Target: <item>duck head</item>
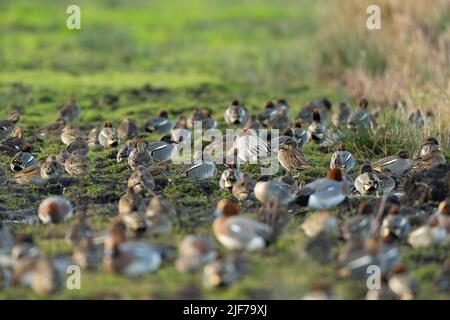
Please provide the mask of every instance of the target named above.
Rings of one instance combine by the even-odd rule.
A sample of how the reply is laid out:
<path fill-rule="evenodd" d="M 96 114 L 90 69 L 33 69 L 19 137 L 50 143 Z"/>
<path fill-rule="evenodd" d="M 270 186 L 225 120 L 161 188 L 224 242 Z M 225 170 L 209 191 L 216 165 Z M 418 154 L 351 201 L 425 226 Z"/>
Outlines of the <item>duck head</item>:
<path fill-rule="evenodd" d="M 235 99 L 233 100 L 231 105 L 234 106 L 239 106 L 240 104 L 239 100 L 237 99 Z"/>
<path fill-rule="evenodd" d="M 159 117 L 168 119 L 168 112 L 165 110 L 161 110 L 159 113 Z"/>
<path fill-rule="evenodd" d="M 367 109 L 368 105 L 368 100 L 365 98 L 361 98 L 358 102 L 357 106 L 359 107 L 357 108 L 363 108 Z"/>
<path fill-rule="evenodd" d="M 408 159 L 409 157 L 409 152 L 406 150 L 400 150 L 397 155 L 398 155 L 399 158 L 404 159 Z"/>
<path fill-rule="evenodd" d="M 109 120 L 105 122 L 104 127 L 107 128 L 112 128 L 113 127 L 111 122 Z"/>
<path fill-rule="evenodd" d="M 321 118 L 320 113 L 318 109 L 315 109 L 313 112 L 313 121 L 316 122 L 320 122 L 321 120 Z"/>
<path fill-rule="evenodd" d="M 330 169 L 327 173 L 327 178 L 331 180 L 337 181 L 341 181 L 343 180 L 342 171 L 340 168 L 332 168 L 334 169 Z"/>
<path fill-rule="evenodd" d="M 338 150 L 339 151 L 345 151 L 345 146 L 342 142 L 340 145 L 339 143 Z"/>
<path fill-rule="evenodd" d="M 360 170 L 360 174 L 366 173 L 370 173 L 373 172 L 373 169 L 371 164 L 369 163 L 365 163 L 361 166 Z"/>
<path fill-rule="evenodd" d="M 275 106 L 273 102 L 271 101 L 267 101 L 265 105 L 265 108 L 266 110 L 275 109 Z"/>
<path fill-rule="evenodd" d="M 294 123 L 294 127 L 297 128 L 302 128 L 302 125 L 300 120 L 296 120 Z"/>
<path fill-rule="evenodd" d="M 237 216 L 239 213 L 239 206 L 234 201 L 226 199 L 221 199 L 223 200 L 220 200 L 215 211 L 214 212 L 214 216 L 217 217 L 221 217 L 228 218 L 233 216 Z"/>
<path fill-rule="evenodd" d="M 169 144 L 178 144 L 179 142 L 173 140 L 171 136 L 170 135 L 166 135 L 161 138 L 162 143 L 163 142 L 165 142 Z M 180 138 L 180 143 L 182 140 L 182 135 Z"/>

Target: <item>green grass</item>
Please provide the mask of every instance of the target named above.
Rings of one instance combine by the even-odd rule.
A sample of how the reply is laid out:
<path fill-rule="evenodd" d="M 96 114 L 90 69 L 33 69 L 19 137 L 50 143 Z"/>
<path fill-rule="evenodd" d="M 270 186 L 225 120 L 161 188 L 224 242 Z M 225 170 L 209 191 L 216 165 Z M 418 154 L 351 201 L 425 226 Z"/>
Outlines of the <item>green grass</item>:
<path fill-rule="evenodd" d="M 139 0 L 77 1 L 82 10 L 82 31 L 65 30 L 66 6 L 73 1 L 41 1 L 7 0 L 0 3 L 0 119 L 4 119 L 11 110 L 18 109 L 23 115 L 20 125 L 25 129 L 26 138 L 31 140 L 32 130 L 56 119 L 59 106 L 74 97 L 83 112 L 77 123 L 85 132 L 109 119 L 116 127 L 126 115 L 136 119 L 141 126 L 145 119 L 166 108 L 174 120 L 179 113 L 187 113 L 195 106 L 210 107 L 223 128 L 222 111 L 233 97 L 240 97 L 253 114 L 261 109 L 265 101 L 282 96 L 292 105 L 291 118 L 310 100 L 326 96 L 336 103 L 348 97 L 330 82 L 317 79 L 314 74 L 321 18 L 326 1 L 284 0 L 279 2 L 250 0 L 246 1 L 147 1 Z M 238 299 L 261 297 L 295 299 L 301 298 L 315 280 L 324 280 L 332 285 L 334 292 L 343 298 L 362 299 L 365 293 L 364 282 L 337 280 L 333 264 L 323 265 L 302 254 L 307 239 L 299 228 L 305 216 L 295 216 L 281 240 L 262 253 L 249 254 L 250 271 L 239 283 L 229 288 L 214 290 L 202 289 L 201 274 L 185 275 L 176 272 L 173 261 L 168 260 L 160 270 L 139 280 L 131 280 L 99 271 L 82 272 L 81 290 L 66 290 L 51 296 L 38 296 L 29 289 L 16 287 L 0 292 L 0 299 L 73 298 L 174 298 L 184 288 L 194 285 L 199 287 L 203 298 Z M 117 164 L 109 150 L 90 151 L 88 158 L 90 167 L 81 187 L 78 183 L 65 188 L 64 195 L 77 206 L 84 197 L 89 201 L 88 215 L 95 230 L 100 232 L 108 226 L 109 217 L 117 213 L 117 200 L 126 187 L 126 181 L 131 172 L 125 164 Z M 145 241 L 161 243 L 176 248 L 184 235 L 194 232 L 211 234 L 211 213 L 220 198 L 231 198 L 231 194 L 218 188 L 218 177 L 202 184 L 175 177 L 176 166 L 170 166 L 170 184 L 162 191 L 182 213 L 175 223 L 173 235 Z M 352 151 L 361 150 L 360 157 L 372 159 L 389 154 L 402 145 L 401 137 L 411 129 L 393 126 L 389 119 L 389 129 L 354 137 L 344 136 Z M 35 208 L 50 193 L 49 189 L 26 186 L 9 185 L 0 187 L 0 210 L 9 212 Z M 45 255 L 70 254 L 71 250 L 64 240 L 66 225 L 50 226 L 13 224 L 14 230 L 19 233 L 32 233 Z M 304 150 L 314 167 L 300 174 L 298 179 L 307 182 L 325 175 L 331 154 L 321 154 L 316 146 L 307 145 Z M 429 282 L 438 267 L 436 263 L 416 264 L 414 272 L 423 286 L 420 298 L 450 298 L 437 292 Z M 64 148 L 60 141 L 45 141 L 34 144 L 35 155 L 41 160 L 51 153 L 58 153 Z M 421 255 L 403 245 L 402 250 L 411 264 L 421 260 Z M 167 90 L 160 94 L 141 91 L 140 95 L 133 94 L 131 90 L 140 90 L 147 84 Z M 259 205 L 248 203 L 242 205 L 244 213 L 254 217 Z M 257 177 L 258 167 L 244 165 L 243 170 Z M 1 155 L 0 164 L 6 168 L 11 158 Z M 360 147 L 377 141 L 376 149 L 365 150 Z M 406 145 L 413 152 L 419 141 Z M 113 105 L 109 102 L 111 95 L 119 98 Z M 152 141 L 160 138 L 154 134 L 146 136 Z M 103 204 L 105 198 L 111 199 L 109 206 Z"/>

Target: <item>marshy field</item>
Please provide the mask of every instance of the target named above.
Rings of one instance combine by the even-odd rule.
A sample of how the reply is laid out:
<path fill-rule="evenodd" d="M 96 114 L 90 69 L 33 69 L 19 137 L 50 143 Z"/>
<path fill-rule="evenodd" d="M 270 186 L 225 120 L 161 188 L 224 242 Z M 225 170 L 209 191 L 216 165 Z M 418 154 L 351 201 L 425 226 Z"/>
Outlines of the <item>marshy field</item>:
<path fill-rule="evenodd" d="M 325 148 L 310 141 L 300 148 L 311 165 L 294 176 L 295 184 L 301 186 L 327 175 L 332 155 L 341 141 L 357 161 L 349 176 L 356 180 L 361 164 L 396 155 L 402 149 L 407 150 L 411 159 L 417 159 L 427 138 L 435 137 L 446 163 L 420 172 L 410 169 L 397 179 L 392 195 L 398 196 L 400 213 L 407 219 L 411 232 L 427 223 L 442 201 L 450 196 L 450 1 L 420 1 L 380 0 L 382 30 L 369 30 L 366 26 L 368 1 L 294 0 L 271 1 L 259 0 L 238 1 L 232 0 L 159 1 L 127 0 L 76 1 L 81 10 L 81 30 L 68 30 L 66 8 L 75 1 L 51 1 L 2 0 L 0 4 L 0 119 L 7 119 L 12 110 L 20 113 L 19 126 L 37 161 L 45 161 L 50 154 L 60 155 L 66 148 L 59 136 L 39 139 L 35 132 L 39 129 L 58 120 L 61 108 L 73 100 L 80 109 L 79 115 L 69 122 L 87 136 L 94 127 L 101 129 L 107 120 L 117 129 L 126 117 L 136 121 L 140 134 L 149 142 L 160 141 L 163 133 L 143 131 L 145 122 L 165 109 L 174 123 L 182 113 L 189 118 L 194 108 L 209 109 L 220 130 L 239 127 L 224 122 L 224 111 L 237 98 L 251 115 L 261 114 L 268 100 L 285 99 L 289 106 L 288 119 L 295 120 L 299 112 L 312 101 L 328 99 L 332 106 L 323 122 L 330 129 L 336 127 L 339 138 Z M 219 179 L 226 166 L 218 165 L 214 177 L 201 181 L 178 175 L 181 165 L 167 162 L 152 173 L 155 187 L 143 197 L 146 204 L 156 195 L 164 197 L 175 209 L 171 233 L 155 236 L 148 233 L 130 234 L 128 239 L 162 247 L 166 251 L 161 267 L 135 280 L 105 269 L 101 262 L 95 269 L 81 270 L 81 288 L 39 292 L 14 280 L 6 286 L 7 271 L 0 276 L 0 299 L 301 299 L 312 290 L 324 291 L 339 299 L 365 299 L 368 289 L 366 279 L 342 272 L 340 257 L 348 244 L 341 230 L 356 214 L 362 200 L 373 206 L 374 215 L 386 205 L 382 197 L 351 194 L 346 200 L 330 209 L 338 224 L 320 246 L 304 233 L 303 223 L 318 213 L 293 203 L 283 208 L 289 217 L 276 241 L 261 251 L 244 252 L 228 250 L 214 238 L 212 226 L 217 203 L 223 198 L 238 202 L 243 217 L 264 221 L 259 200 L 237 201 L 230 190 L 220 188 Z M 118 202 L 127 189 L 128 179 L 133 172 L 128 163 L 117 161 L 117 153 L 126 140 L 111 148 L 88 148 L 86 172 L 78 177 L 63 173 L 59 181 L 40 185 L 15 183 L 10 165 L 14 155 L 0 148 L 0 222 L 18 239 L 31 236 L 42 257 L 70 259 L 74 250 L 64 237 L 78 217 L 56 224 L 42 224 L 38 217 L 38 206 L 50 195 L 61 195 L 72 204 L 76 216 L 85 215 L 96 237 L 103 235 L 118 212 Z M 415 249 L 406 234 L 393 242 L 410 277 L 414 278 L 419 289 L 412 297 L 419 299 L 449 299 L 450 218 L 448 213 L 442 229 L 447 240 Z M 210 235 L 214 240 L 213 246 L 223 259 L 233 261 L 242 271 L 237 282 L 217 288 L 205 287 L 202 269 L 189 273 L 178 272 L 175 265 L 181 240 L 188 234 Z M 368 111 L 377 124 L 352 130 L 344 123 L 332 124 L 330 119 L 342 101 L 353 111 L 362 96 L 368 100 Z M 239 169 L 257 181 L 260 177 L 260 165 L 243 163 Z M 416 109 L 421 112 L 423 124 L 407 120 Z M 446 265 L 447 287 L 438 285 Z M 285 175 L 282 166 L 274 178 Z M 0 228 L 0 254 L 4 254 L 1 235 Z M 305 131 L 310 124 L 305 120 L 302 124 Z"/>

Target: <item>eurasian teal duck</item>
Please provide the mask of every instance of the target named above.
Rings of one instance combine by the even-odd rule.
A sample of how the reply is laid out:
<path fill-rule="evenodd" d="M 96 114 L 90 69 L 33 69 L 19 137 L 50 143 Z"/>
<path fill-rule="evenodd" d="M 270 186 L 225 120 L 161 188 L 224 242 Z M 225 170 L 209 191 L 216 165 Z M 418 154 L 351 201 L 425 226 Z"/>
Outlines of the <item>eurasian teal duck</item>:
<path fill-rule="evenodd" d="M 219 181 L 219 185 L 221 189 L 232 189 L 234 184 L 238 181 L 242 174 L 240 170 L 237 166 L 235 163 L 228 165 L 228 166 L 222 173 Z"/>
<path fill-rule="evenodd" d="M 276 109 L 276 112 L 269 118 L 268 123 L 269 127 L 276 130 L 280 130 L 283 131 L 289 127 L 290 123 L 290 121 L 288 117 L 287 110 L 283 108 Z"/>
<path fill-rule="evenodd" d="M 184 237 L 179 246 L 179 256 L 176 261 L 175 264 L 176 269 L 180 272 L 194 272 L 198 270 L 216 258 L 217 254 L 213 247 L 213 243 L 212 239 L 208 236 L 200 235 L 189 235 Z"/>
<path fill-rule="evenodd" d="M 216 165 L 210 157 L 209 155 L 202 152 L 198 152 L 194 154 L 193 163 L 184 165 L 178 172 L 177 175 L 182 176 L 187 176 L 192 177 L 197 180 L 205 180 L 214 177 L 216 170 Z"/>
<path fill-rule="evenodd" d="M 312 120 L 312 122 L 308 128 L 307 132 L 309 140 L 317 144 L 321 144 L 329 138 L 328 131 L 327 129 L 321 121 L 321 116 L 319 111 L 318 110 L 314 110 Z"/>
<path fill-rule="evenodd" d="M 265 105 L 264 110 L 258 115 L 258 119 L 265 127 L 269 127 L 269 121 L 273 116 L 276 112 L 276 108 L 274 103 L 271 101 L 267 101 Z"/>
<path fill-rule="evenodd" d="M 145 203 L 144 199 L 142 195 L 138 193 L 135 193 L 133 188 L 129 187 L 125 193 L 120 197 L 118 204 L 118 211 L 120 215 L 124 215 L 129 214 L 136 211 L 139 212 L 143 212 L 145 204 Z"/>
<path fill-rule="evenodd" d="M 278 152 L 278 159 L 280 163 L 285 169 L 286 171 L 299 173 L 301 171 L 311 167 L 306 157 L 301 150 L 297 148 L 297 144 L 295 141 L 287 140 L 282 145 Z"/>
<path fill-rule="evenodd" d="M 25 169 L 25 168 L 32 167 L 37 165 L 37 161 L 35 157 L 33 156 L 30 145 L 26 144 L 23 147 L 22 151 L 18 152 L 13 158 L 10 165 L 10 169 L 15 172 L 19 172 Z"/>
<path fill-rule="evenodd" d="M 263 128 L 264 128 L 263 124 L 259 121 L 256 115 L 250 115 L 250 116 L 246 123 L 245 123 L 243 128 L 247 129 L 251 129 L 255 131 L 257 133 Z"/>
<path fill-rule="evenodd" d="M 121 140 L 125 141 L 129 139 L 133 139 L 138 136 L 139 132 L 138 126 L 137 126 L 136 122 L 129 118 L 125 118 L 122 122 L 118 129 L 118 136 Z"/>
<path fill-rule="evenodd" d="M 334 126 L 338 128 L 346 124 L 350 115 L 350 110 L 345 102 L 340 102 L 338 106 L 338 109 L 333 113 L 332 118 L 332 122 Z"/>
<path fill-rule="evenodd" d="M 101 261 L 101 252 L 97 248 L 94 243 L 92 238 L 83 238 L 74 248 L 72 256 L 72 261 L 82 269 L 87 269 L 91 270 L 97 268 Z"/>
<path fill-rule="evenodd" d="M 240 201 L 242 201 L 248 199 L 251 194 L 252 194 L 255 187 L 255 183 L 252 178 L 248 173 L 242 173 L 241 175 L 233 185 L 232 190 L 233 195 Z"/>
<path fill-rule="evenodd" d="M 78 118 L 81 112 L 81 111 L 80 107 L 76 104 L 75 100 L 72 99 L 64 106 L 60 109 L 60 119 L 64 119 L 67 122 L 71 122 Z"/>
<path fill-rule="evenodd" d="M 15 127 L 13 130 L 12 136 L 7 138 L 2 142 L 1 143 L 2 146 L 6 146 L 12 149 L 13 150 L 22 150 L 24 145 L 26 144 L 25 140 L 23 137 L 23 129 L 19 127 Z"/>
<path fill-rule="evenodd" d="M 419 157 L 413 160 L 411 166 L 414 171 L 418 172 L 432 168 L 437 166 L 441 164 L 445 164 L 446 162 L 445 156 L 442 153 L 438 145 L 433 143 L 429 143 L 422 147 L 422 152 L 426 152 L 426 154 Z"/>
<path fill-rule="evenodd" d="M 328 211 L 321 211 L 309 217 L 302 223 L 301 227 L 302 229 L 308 237 L 314 237 L 318 235 L 323 232 L 326 233 L 333 233 L 337 231 L 338 224 L 338 220 L 333 215 L 333 214 Z"/>
<path fill-rule="evenodd" d="M 432 137 L 428 137 L 422 145 L 421 147 L 420 156 L 424 156 L 426 155 L 435 149 L 439 149 L 439 144 L 436 138 Z"/>
<path fill-rule="evenodd" d="M 170 135 L 166 135 L 161 138 L 161 141 L 155 142 L 148 143 L 147 150 L 154 161 L 166 162 L 171 160 L 173 156 L 177 151 L 177 142 L 173 141 Z"/>
<path fill-rule="evenodd" d="M 366 295 L 366 300 L 399 300 L 400 297 L 391 290 L 388 284 L 389 279 L 387 274 L 383 274 L 381 275 L 380 284 L 380 288 L 369 289 Z"/>
<path fill-rule="evenodd" d="M 43 224 L 58 223 L 65 221 L 71 218 L 73 214 L 73 209 L 72 205 L 69 201 L 64 198 L 60 196 L 51 196 L 42 201 L 38 210 L 38 216 L 40 220 Z"/>
<path fill-rule="evenodd" d="M 302 206 L 306 206 L 311 210 L 317 210 L 328 209 L 337 206 L 347 198 L 349 191 L 347 181 L 343 180 L 342 172 L 339 168 L 329 169 L 326 178 L 321 178 L 305 185 L 296 195 L 296 202 Z"/>
<path fill-rule="evenodd" d="M 138 168 L 138 169 L 134 171 L 128 180 L 128 188 L 132 188 L 135 193 L 145 194 L 145 193 L 153 191 L 155 187 L 155 183 L 153 178 L 148 170 L 146 170 Z"/>
<path fill-rule="evenodd" d="M 65 237 L 66 242 L 71 245 L 74 246 L 78 245 L 84 239 L 94 239 L 94 232 L 89 222 L 84 213 L 78 215 L 74 222 L 70 225 L 66 232 Z"/>
<path fill-rule="evenodd" d="M 388 283 L 389 287 L 396 295 L 400 297 L 401 300 L 411 300 L 417 297 L 419 290 L 419 285 L 415 278 L 408 272 L 406 267 L 404 263 L 400 263 L 394 268 L 394 273 L 389 279 Z"/>
<path fill-rule="evenodd" d="M 190 143 L 192 137 L 192 133 L 188 127 L 187 121 L 188 123 L 187 117 L 184 115 L 180 115 L 171 132 L 171 134 L 172 140 L 178 143 Z"/>
<path fill-rule="evenodd" d="M 239 100 L 235 99 L 236 100 L 233 100 L 231 105 L 226 109 L 224 115 L 224 119 L 227 124 L 242 125 L 246 123 L 249 117 L 249 115 L 245 107 L 240 104 Z"/>
<path fill-rule="evenodd" d="M 134 150 L 135 146 L 135 142 L 131 140 L 128 140 L 125 145 L 120 148 L 117 154 L 116 158 L 118 163 L 120 163 L 128 160 L 129 157 L 132 151 Z"/>
<path fill-rule="evenodd" d="M 67 146 L 66 150 L 69 154 L 73 155 L 77 155 L 81 157 L 86 157 L 89 151 L 89 146 L 87 141 L 83 138 L 79 137 Z"/>
<path fill-rule="evenodd" d="M 349 173 L 355 165 L 356 161 L 352 154 L 348 151 L 345 150 L 345 146 L 341 143 L 339 146 L 337 151 L 333 153 L 333 154 L 330 161 L 330 169 L 337 168 L 338 168 L 342 169 L 345 173 Z"/>
<path fill-rule="evenodd" d="M 7 120 L 0 120 L 0 140 L 2 140 L 9 136 L 12 132 L 17 123 L 20 121 L 20 114 L 16 111 L 12 111 L 9 115 Z"/>
<path fill-rule="evenodd" d="M 276 110 L 283 109 L 288 113 L 289 111 L 289 105 L 286 99 L 282 98 L 277 98 L 275 102 L 275 108 Z"/>
<path fill-rule="evenodd" d="M 240 129 L 238 133 L 237 137 L 234 143 L 234 147 L 238 150 L 238 157 L 241 161 L 245 163 L 247 162 L 253 164 L 259 163 L 267 159 L 271 156 L 271 152 L 269 147 L 265 141 L 258 136 L 257 136 L 255 131 L 251 129 Z"/>
<path fill-rule="evenodd" d="M 254 192 L 256 199 L 263 203 L 273 201 L 277 201 L 285 206 L 294 200 L 294 195 L 291 186 L 276 180 L 271 179 L 267 176 L 262 176 L 256 184 L 255 183 Z"/>
<path fill-rule="evenodd" d="M 144 125 L 144 130 L 150 132 L 167 133 L 171 131 L 173 126 L 173 122 L 169 119 L 168 114 L 168 112 L 164 110 L 161 110 L 158 115 L 147 120 Z"/>
<path fill-rule="evenodd" d="M 323 98 L 323 99 L 312 101 L 307 105 L 301 109 L 296 118 L 301 120 L 307 123 L 311 123 L 313 120 L 313 114 L 316 109 L 323 117 L 325 121 L 328 116 L 332 108 L 332 104 L 327 98 Z"/>
<path fill-rule="evenodd" d="M 17 172 L 12 176 L 11 180 L 21 185 L 35 184 L 36 185 L 44 185 L 48 183 L 48 181 L 42 177 L 41 173 L 41 169 L 42 163 L 38 163 L 38 164 L 24 169 L 19 172 Z"/>
<path fill-rule="evenodd" d="M 347 121 L 347 126 L 349 130 L 355 129 L 358 127 L 362 127 L 369 128 L 371 123 L 371 119 L 370 114 L 368 110 L 368 100 L 364 98 L 361 98 L 358 102 L 357 107 L 356 109 L 352 111 Z"/>
<path fill-rule="evenodd" d="M 153 272 L 159 268 L 162 262 L 162 256 L 160 250 L 153 246 L 145 243 L 135 242 L 126 242 L 126 232 L 127 228 L 124 222 L 120 219 L 115 218 L 112 222 L 108 236 L 105 242 L 104 248 L 103 265 L 106 271 L 121 274 L 127 277 L 135 278 Z"/>
<path fill-rule="evenodd" d="M 360 175 L 355 179 L 354 184 L 355 188 L 360 194 L 364 195 L 377 192 L 383 192 L 380 180 L 377 174 L 373 172 L 372 166 L 368 163 L 366 163 L 361 166 Z"/>
<path fill-rule="evenodd" d="M 421 113 L 420 108 L 417 108 L 417 109 L 409 114 L 408 118 L 408 122 L 413 125 L 419 128 L 422 128 L 424 125 L 424 120 Z"/>
<path fill-rule="evenodd" d="M 88 164 L 87 160 L 83 157 L 77 154 L 73 154 L 68 157 L 68 158 L 64 163 L 64 168 L 66 172 L 70 175 L 73 175 L 78 176 L 86 174 L 88 170 Z"/>
<path fill-rule="evenodd" d="M 160 235 L 169 234 L 172 229 L 172 220 L 176 215 L 176 210 L 168 200 L 160 196 L 154 196 L 151 200 L 145 212 L 145 215 L 147 220 L 148 232 L 153 235 Z"/>
<path fill-rule="evenodd" d="M 367 271 L 369 266 L 377 266 L 381 267 L 381 262 L 378 255 L 378 251 L 379 245 L 375 240 L 371 239 L 365 241 L 355 238 L 346 243 L 345 247 L 341 251 L 338 258 L 339 265 L 338 272 L 338 276 L 345 278 L 349 277 L 359 279 L 367 279 Z"/>
<path fill-rule="evenodd" d="M 392 176 L 396 178 L 400 176 L 411 167 L 411 161 L 409 158 L 409 154 L 407 150 L 400 150 L 396 156 L 392 156 L 386 157 L 374 162 L 372 165 L 373 171 L 379 172 L 383 169 L 389 169 Z"/>
<path fill-rule="evenodd" d="M 118 146 L 120 140 L 118 136 L 117 132 L 113 127 L 111 122 L 110 121 L 106 121 L 104 127 L 100 132 L 98 136 L 98 140 L 100 144 L 103 148 L 110 148 Z"/>
<path fill-rule="evenodd" d="M 381 188 L 383 191 L 383 193 L 391 193 L 394 189 L 396 185 L 395 181 L 392 177 L 391 174 L 390 169 L 385 168 L 381 168 L 381 171 L 377 173 L 377 175 L 379 179 L 381 184 Z"/>
<path fill-rule="evenodd" d="M 43 141 L 49 139 L 53 139 L 60 138 L 63 129 L 66 125 L 66 121 L 63 119 L 58 119 L 53 123 L 48 124 L 41 128 L 38 128 L 34 133 L 35 137 L 39 140 Z"/>
<path fill-rule="evenodd" d="M 380 230 L 381 235 L 385 237 L 389 235 L 393 235 L 395 239 L 403 240 L 409 235 L 410 229 L 409 221 L 407 217 L 399 213 L 400 207 L 397 205 L 392 205 L 390 209 L 389 213 L 383 220 Z"/>
<path fill-rule="evenodd" d="M 202 280 L 205 287 L 208 288 L 226 287 L 231 285 L 237 282 L 239 278 L 239 273 L 237 268 L 234 262 L 230 261 L 222 256 L 217 256 L 214 260 L 210 262 L 204 267 Z"/>
<path fill-rule="evenodd" d="M 220 200 L 215 211 L 216 218 L 213 224 L 213 231 L 216 238 L 220 243 L 228 249 L 235 250 L 247 250 L 251 251 L 256 250 L 261 250 L 267 246 L 272 235 L 272 229 L 267 225 L 252 219 L 239 216 L 239 208 L 237 204 L 230 200 Z"/>
<path fill-rule="evenodd" d="M 11 251 L 11 257 L 16 261 L 23 258 L 34 259 L 41 257 L 41 253 L 37 245 L 34 240 L 33 236 L 29 234 L 18 234 L 15 239 L 15 243 Z"/>
<path fill-rule="evenodd" d="M 370 204 L 364 201 L 362 201 L 359 205 L 356 216 L 350 218 L 342 227 L 342 234 L 345 240 L 348 241 L 352 239 L 360 239 L 367 240 L 371 235 L 372 230 L 374 207 Z"/>
<path fill-rule="evenodd" d="M 63 175 L 65 171 L 64 167 L 57 159 L 56 155 L 49 155 L 44 163 L 42 164 L 41 169 L 41 177 L 48 181 L 54 181 L 58 182 L 58 179 Z"/>
<path fill-rule="evenodd" d="M 92 128 L 88 135 L 87 140 L 87 141 L 89 148 L 94 149 L 100 148 L 101 146 L 98 139 L 100 131 L 99 128 L 95 127 L 93 128 Z"/>
<path fill-rule="evenodd" d="M 67 146 L 69 145 L 77 139 L 81 138 L 84 139 L 84 134 L 78 129 L 73 127 L 71 123 L 68 123 L 62 130 L 61 137 L 61 141 Z"/>
<path fill-rule="evenodd" d="M 307 133 L 302 126 L 301 122 L 300 120 L 296 120 L 294 123 L 294 128 L 292 129 L 294 138 L 297 142 L 299 148 L 301 148 L 307 143 L 308 139 L 308 135 Z"/>
<path fill-rule="evenodd" d="M 138 137 L 135 143 L 135 147 L 130 153 L 128 159 L 128 163 L 132 169 L 132 170 L 136 170 L 140 168 L 144 169 L 150 167 L 154 162 L 151 156 L 148 151 L 148 142 L 142 137 Z"/>

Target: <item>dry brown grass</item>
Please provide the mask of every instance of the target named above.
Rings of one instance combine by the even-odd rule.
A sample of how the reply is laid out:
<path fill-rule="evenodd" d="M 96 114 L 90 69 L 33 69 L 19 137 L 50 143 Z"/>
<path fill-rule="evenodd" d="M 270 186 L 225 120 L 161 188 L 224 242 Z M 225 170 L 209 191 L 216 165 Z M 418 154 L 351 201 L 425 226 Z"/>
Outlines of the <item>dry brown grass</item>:
<path fill-rule="evenodd" d="M 449 147 L 450 141 L 450 0 L 414 1 L 390 0 L 379 0 L 375 3 L 381 7 L 382 30 L 370 30 L 366 29 L 367 7 L 375 2 L 369 0 L 348 0 L 336 2 L 330 13 L 329 24 L 324 28 L 321 40 L 320 70 L 323 76 L 337 78 L 340 85 L 344 87 L 352 98 L 365 96 L 380 106 L 398 107 L 400 101 L 403 105 L 396 111 L 406 118 L 408 113 L 415 108 L 420 108 L 423 114 L 429 109 L 435 114 L 435 120 L 427 123 L 424 129 L 424 135 L 436 135 L 443 145 Z"/>

